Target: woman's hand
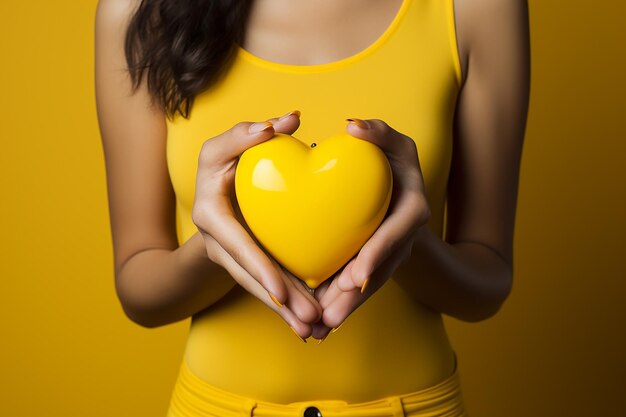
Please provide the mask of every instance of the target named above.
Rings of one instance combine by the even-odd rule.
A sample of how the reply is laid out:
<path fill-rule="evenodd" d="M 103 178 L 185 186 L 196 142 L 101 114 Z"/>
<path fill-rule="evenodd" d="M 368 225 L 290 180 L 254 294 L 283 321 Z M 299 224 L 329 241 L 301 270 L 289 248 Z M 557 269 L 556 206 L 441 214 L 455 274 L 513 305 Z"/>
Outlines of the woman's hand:
<path fill-rule="evenodd" d="M 384 220 L 372 236 L 361 249 L 333 278 L 326 281 L 316 289 L 315 294 L 323 310 L 322 320 L 314 325 L 312 337 L 322 340 L 327 336 L 331 329 L 339 327 L 345 319 L 383 285 L 401 264 L 410 257 L 413 243 L 419 230 L 430 219 L 430 210 L 425 191 L 416 145 L 412 139 L 394 130 L 381 120 L 373 119 L 365 121 L 358 119 L 348 119 L 347 132 L 355 137 L 366 140 L 380 147 L 388 158 L 393 174 L 393 190 L 390 205 Z"/>
<path fill-rule="evenodd" d="M 209 258 L 226 269 L 229 273 L 243 288 L 263 302 L 278 314 L 301 337 L 310 337 L 312 329 L 311 324 L 319 320 L 322 313 L 321 307 L 316 299 L 302 286 L 297 278 L 288 273 L 268 254 L 264 251 L 247 226 L 237 203 L 234 190 L 234 180 L 238 158 L 245 150 L 270 138 L 277 132 L 291 134 L 299 127 L 299 112 L 291 112 L 280 118 L 255 123 L 241 122 L 225 132 L 204 142 L 199 156 L 194 204 L 192 212 L 193 221 L 204 238 Z"/>

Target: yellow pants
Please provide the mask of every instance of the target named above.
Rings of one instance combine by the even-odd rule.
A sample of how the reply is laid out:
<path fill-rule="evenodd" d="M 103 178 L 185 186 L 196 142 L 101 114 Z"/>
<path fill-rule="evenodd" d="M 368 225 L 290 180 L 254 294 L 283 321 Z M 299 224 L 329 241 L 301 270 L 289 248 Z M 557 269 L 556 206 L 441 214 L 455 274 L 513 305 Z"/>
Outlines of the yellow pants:
<path fill-rule="evenodd" d="M 443 381 L 429 388 L 410 393 L 382 398 L 377 400 L 352 404 L 337 400 L 314 400 L 282 404 L 260 401 L 234 394 L 209 384 L 192 373 L 183 359 L 179 375 L 173 392 L 167 417 L 372 417 L 468 417 L 464 409 L 457 364 L 452 375 Z"/>

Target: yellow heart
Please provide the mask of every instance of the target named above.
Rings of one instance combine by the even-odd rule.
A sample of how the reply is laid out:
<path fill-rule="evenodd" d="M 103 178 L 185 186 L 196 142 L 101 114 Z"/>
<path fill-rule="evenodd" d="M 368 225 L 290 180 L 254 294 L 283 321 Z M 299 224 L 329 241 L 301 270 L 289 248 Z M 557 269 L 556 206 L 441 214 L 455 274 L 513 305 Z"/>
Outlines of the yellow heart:
<path fill-rule="evenodd" d="M 335 273 L 356 254 L 383 221 L 391 199 L 393 179 L 388 159 L 382 150 L 371 142 L 342 133 L 309 146 L 293 136 L 278 134 L 266 141 L 247 149 L 240 157 L 235 173 L 235 193 L 244 220 L 259 242 L 280 264 L 313 289 Z"/>

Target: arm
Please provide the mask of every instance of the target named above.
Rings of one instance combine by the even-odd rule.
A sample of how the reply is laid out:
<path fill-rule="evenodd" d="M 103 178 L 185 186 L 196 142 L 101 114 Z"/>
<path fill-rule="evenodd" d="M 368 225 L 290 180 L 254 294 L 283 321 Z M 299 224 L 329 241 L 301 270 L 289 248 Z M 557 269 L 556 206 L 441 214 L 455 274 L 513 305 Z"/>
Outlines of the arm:
<path fill-rule="evenodd" d="M 165 153 L 166 133 L 165 117 L 162 112 L 151 107 L 145 80 L 138 91 L 132 95 L 123 48 L 125 29 L 136 1 L 122 0 L 100 0 L 96 13 L 95 38 L 96 103 L 106 165 L 110 217 L 114 252 L 116 290 L 124 311 L 131 320 L 143 326 L 152 327 L 168 324 L 189 317 L 217 301 L 236 284 L 233 280 L 208 258 L 206 245 L 199 231 L 179 247 L 176 234 L 175 215 L 175 197 L 167 170 Z"/>
<path fill-rule="evenodd" d="M 530 70 L 528 7 L 525 0 L 480 0 L 469 2 L 460 0 L 456 19 L 463 17 L 463 38 L 468 40 L 469 63 L 466 80 L 458 98 L 454 129 L 454 151 L 449 184 L 446 235 L 444 242 L 427 227 L 418 229 L 411 256 L 401 267 L 412 272 L 411 279 L 398 279 L 399 284 L 421 301 L 433 309 L 465 321 L 479 321 L 491 317 L 496 313 L 511 291 L 513 275 L 513 237 L 520 162 L 529 100 Z M 407 277 L 406 273 L 397 277 Z"/>
<path fill-rule="evenodd" d="M 434 310 L 467 321 L 479 321 L 489 318 L 497 312 L 512 289 L 513 254 L 512 245 L 520 161 L 529 99 L 530 69 L 528 10 L 525 0 L 476 0 L 463 2 L 463 12 L 456 15 L 471 24 L 463 38 L 469 41 L 469 72 L 458 97 L 454 125 L 454 150 L 448 189 L 447 222 L 445 241 L 433 233 L 427 224 L 430 214 L 415 142 L 378 119 L 351 119 L 346 129 L 351 135 L 372 142 L 381 148 L 389 159 L 394 176 L 394 192 L 387 215 L 383 222 L 361 249 L 335 276 L 318 287 L 315 294 L 323 309 L 323 323 L 316 324 L 312 336 L 322 340 L 383 285 L 390 276 L 414 298 Z"/>
<path fill-rule="evenodd" d="M 232 195 L 234 174 L 237 159 L 246 149 L 272 137 L 275 132 L 291 134 L 299 127 L 298 113 L 294 112 L 261 123 L 241 122 L 219 135 L 206 140 L 199 155 L 196 188 L 192 217 L 199 231 L 179 247 L 176 234 L 175 209 L 175 196 L 167 169 L 166 152 L 167 129 L 163 112 L 152 105 L 145 78 L 137 91 L 133 93 L 124 53 L 124 41 L 127 24 L 138 0 L 100 0 L 96 15 L 96 95 L 99 121 L 105 156 L 114 253 L 116 290 L 123 308 L 129 318 L 145 327 L 156 327 L 184 319 L 208 307 L 220 299 L 237 284 L 271 308 L 299 335 L 310 334 L 311 324 L 321 316 L 321 306 L 300 284 L 297 278 L 286 272 L 256 244 L 228 197 Z M 273 127 L 259 131 L 253 127 Z"/>

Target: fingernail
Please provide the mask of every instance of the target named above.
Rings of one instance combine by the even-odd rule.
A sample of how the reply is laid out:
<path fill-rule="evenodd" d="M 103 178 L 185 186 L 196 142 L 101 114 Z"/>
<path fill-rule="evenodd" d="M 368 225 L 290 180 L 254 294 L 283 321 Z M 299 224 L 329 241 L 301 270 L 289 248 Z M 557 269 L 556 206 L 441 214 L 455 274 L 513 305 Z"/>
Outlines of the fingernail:
<path fill-rule="evenodd" d="M 249 132 L 250 134 L 257 133 L 262 131 L 267 130 L 272 127 L 273 127 L 273 123 L 265 121 L 267 122 L 256 122 L 252 124 L 249 128 Z"/>
<path fill-rule="evenodd" d="M 349 118 L 345 121 L 351 122 L 355 124 L 360 128 L 364 129 L 368 129 L 369 128 L 369 124 L 365 121 L 360 119 L 354 118 Z"/>
<path fill-rule="evenodd" d="M 294 110 L 280 117 L 279 120 L 283 120 L 292 115 L 297 115 L 299 118 L 301 114 L 302 113 L 298 110 Z"/>
<path fill-rule="evenodd" d="M 364 282 L 361 288 L 361 294 L 363 294 L 369 282 L 370 278 L 368 276 Z"/>
<path fill-rule="evenodd" d="M 283 303 L 282 305 L 275 296 L 271 293 L 269 293 L 269 294 L 271 298 L 275 303 L 276 305 L 277 303 L 278 307 L 283 307 Z"/>
<path fill-rule="evenodd" d="M 317 343 L 318 345 L 322 343 L 328 336 L 331 333 L 329 332 L 328 334 L 321 339 L 318 339 L 318 343 Z"/>
<path fill-rule="evenodd" d="M 338 327 L 332 329 L 331 333 L 333 333 L 337 331 L 343 324 L 342 322 Z"/>
<path fill-rule="evenodd" d="M 301 337 L 293 327 L 289 326 L 290 328 L 299 339 L 305 343 L 307 343 L 307 341 Z"/>

